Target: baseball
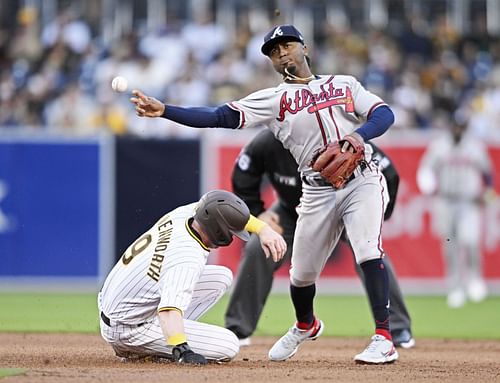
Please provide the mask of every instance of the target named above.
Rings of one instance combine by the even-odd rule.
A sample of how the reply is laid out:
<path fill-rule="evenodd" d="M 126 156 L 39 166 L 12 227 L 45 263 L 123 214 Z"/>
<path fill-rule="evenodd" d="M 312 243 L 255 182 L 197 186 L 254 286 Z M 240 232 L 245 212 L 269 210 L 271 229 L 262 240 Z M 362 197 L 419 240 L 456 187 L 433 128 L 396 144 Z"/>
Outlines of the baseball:
<path fill-rule="evenodd" d="M 127 79 L 121 76 L 116 76 L 118 77 L 113 78 L 111 85 L 112 89 L 116 92 L 124 92 L 126 91 L 128 87 L 128 83 Z"/>

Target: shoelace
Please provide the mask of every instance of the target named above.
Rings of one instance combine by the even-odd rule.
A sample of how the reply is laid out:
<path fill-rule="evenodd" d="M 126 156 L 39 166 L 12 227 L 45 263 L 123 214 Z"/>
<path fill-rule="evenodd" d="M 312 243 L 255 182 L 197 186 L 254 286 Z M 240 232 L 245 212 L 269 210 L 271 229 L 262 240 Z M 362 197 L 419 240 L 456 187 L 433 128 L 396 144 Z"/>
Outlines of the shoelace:
<path fill-rule="evenodd" d="M 379 344 L 385 340 L 378 337 L 374 338 L 376 339 L 372 339 L 371 343 L 367 346 L 366 351 L 370 351 L 370 352 L 374 351 L 378 348 Z"/>
<path fill-rule="evenodd" d="M 300 343 L 302 336 L 302 331 L 295 327 L 292 327 L 283 340 L 283 342 L 286 347 L 291 346 L 295 347 Z"/>

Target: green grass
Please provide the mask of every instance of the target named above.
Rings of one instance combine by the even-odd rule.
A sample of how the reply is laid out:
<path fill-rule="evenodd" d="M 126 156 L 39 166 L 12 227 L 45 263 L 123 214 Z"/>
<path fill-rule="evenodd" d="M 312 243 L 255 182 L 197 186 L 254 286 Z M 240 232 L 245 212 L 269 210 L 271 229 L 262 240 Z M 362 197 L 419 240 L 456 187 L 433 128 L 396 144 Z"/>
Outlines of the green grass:
<path fill-rule="evenodd" d="M 72 294 L 34 293 L 30 294 L 22 293 L 14 293 L 10 294 L 0 293 L 0 331 L 15 332 L 77 332 L 88 333 L 97 332 L 99 327 L 97 316 L 97 299 L 95 294 Z"/>
<path fill-rule="evenodd" d="M 26 369 L 16 368 L 0 368 L 0 378 L 10 376 L 20 375 L 25 373 L 27 371 Z"/>
<path fill-rule="evenodd" d="M 96 298 L 94 294 L 40 294 L 0 293 L 0 331 L 9 332 L 72 332 L 97 333 L 99 324 L 97 315 Z M 487 339 L 500 339 L 500 297 L 493 297 L 477 304 L 471 303 L 460 309 L 448 309 L 444 297 L 430 297 L 408 296 L 406 300 L 413 322 L 413 330 L 415 337 L 428 338 Z M 368 336 L 372 334 L 373 324 L 366 297 L 362 296 L 333 296 L 321 295 L 316 297 L 315 303 L 316 313 L 325 323 L 325 336 Z M 256 335 L 281 335 L 293 322 L 293 310 L 288 295 L 271 295 L 268 300 L 257 329 Z M 226 295 L 215 307 L 201 319 L 206 322 L 222 325 L 224 313 L 228 300 Z"/>

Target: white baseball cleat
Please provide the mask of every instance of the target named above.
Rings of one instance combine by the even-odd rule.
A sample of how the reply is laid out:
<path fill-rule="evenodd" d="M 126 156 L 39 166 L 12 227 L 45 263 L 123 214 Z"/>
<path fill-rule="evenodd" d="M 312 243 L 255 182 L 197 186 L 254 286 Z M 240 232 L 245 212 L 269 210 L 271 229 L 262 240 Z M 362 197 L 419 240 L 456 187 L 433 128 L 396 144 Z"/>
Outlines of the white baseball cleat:
<path fill-rule="evenodd" d="M 283 361 L 292 357 L 297 351 L 300 344 L 307 340 L 316 340 L 322 333 L 324 329 L 324 325 L 322 321 L 318 319 L 316 319 L 313 326 L 308 330 L 300 330 L 295 325 L 289 329 L 289 331 L 276 342 L 270 350 L 268 356 L 271 361 Z"/>
<path fill-rule="evenodd" d="M 377 334 L 371 337 L 371 342 L 363 352 L 355 356 L 354 359 L 357 363 L 375 364 L 392 363 L 398 359 L 398 353 L 392 341 L 388 340 L 383 336 Z"/>
<path fill-rule="evenodd" d="M 252 341 L 251 342 L 251 337 L 247 337 L 245 338 L 241 338 L 239 339 L 239 343 L 240 347 L 246 347 L 251 345 Z"/>
<path fill-rule="evenodd" d="M 467 294 L 469 298 L 472 302 L 480 302 L 484 300 L 487 296 L 487 288 L 485 282 L 480 279 L 474 279 L 468 284 L 467 289 Z"/>
<path fill-rule="evenodd" d="M 462 289 L 458 288 L 449 293 L 447 297 L 447 305 L 451 308 L 459 308 L 465 305 L 466 301 L 466 297 L 465 293 Z"/>

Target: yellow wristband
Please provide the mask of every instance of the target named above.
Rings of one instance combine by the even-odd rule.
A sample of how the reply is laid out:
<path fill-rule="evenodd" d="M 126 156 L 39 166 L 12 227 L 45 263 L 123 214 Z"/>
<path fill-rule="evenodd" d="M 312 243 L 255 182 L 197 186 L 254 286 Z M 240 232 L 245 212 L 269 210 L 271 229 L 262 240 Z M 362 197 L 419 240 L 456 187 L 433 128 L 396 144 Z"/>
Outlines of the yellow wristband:
<path fill-rule="evenodd" d="M 185 334 L 179 333 L 172 335 L 167 338 L 167 344 L 170 345 L 175 346 L 187 342 L 187 338 Z"/>
<path fill-rule="evenodd" d="M 248 232 L 259 234 L 261 231 L 267 224 L 263 221 L 257 218 L 252 215 L 250 215 L 250 217 L 245 227 L 245 230 L 250 231 Z"/>

